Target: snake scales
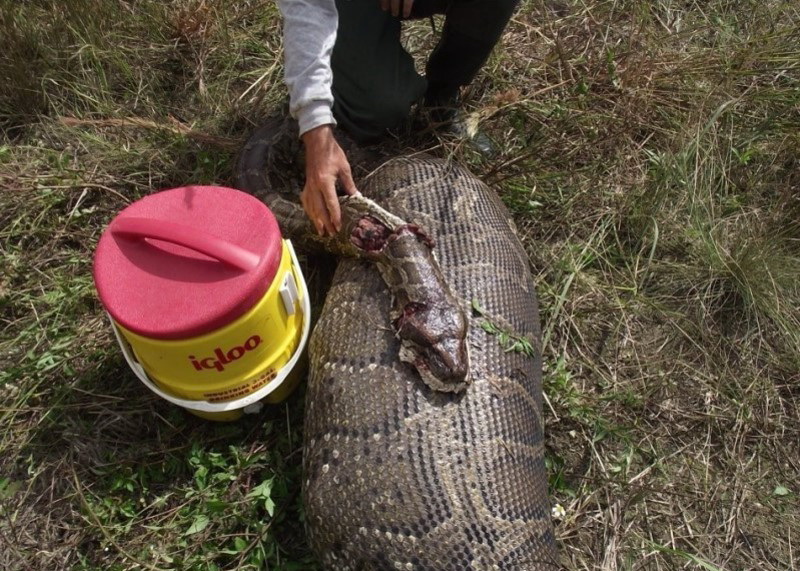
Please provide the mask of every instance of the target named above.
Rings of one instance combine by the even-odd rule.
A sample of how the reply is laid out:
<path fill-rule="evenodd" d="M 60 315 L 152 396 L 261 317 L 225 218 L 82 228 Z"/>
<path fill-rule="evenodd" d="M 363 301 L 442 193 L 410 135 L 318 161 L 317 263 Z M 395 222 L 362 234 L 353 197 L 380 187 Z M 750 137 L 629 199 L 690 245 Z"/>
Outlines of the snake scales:
<path fill-rule="evenodd" d="M 304 455 L 304 496 L 310 544 L 327 570 L 506 570 L 533 571 L 557 569 L 544 460 L 538 313 L 535 292 L 526 257 L 507 212 L 495 193 L 464 169 L 452 163 L 430 158 L 400 158 L 391 160 L 361 181 L 360 190 L 394 213 L 423 227 L 431 235 L 442 271 L 466 313 L 474 299 L 485 309 L 483 315 L 470 314 L 467 335 L 471 384 L 461 393 L 444 393 L 427 387 L 413 368 L 398 359 L 400 343 L 388 320 L 393 304 L 386 283 L 369 261 L 345 258 L 339 264 L 309 346 L 309 376 L 306 403 Z M 239 160 L 237 185 L 271 204 L 289 237 L 313 246 L 315 237 L 291 233 L 305 227 L 302 212 L 275 201 L 266 172 L 278 160 L 272 124 L 258 130 L 248 142 Z M 507 350 L 479 323 L 486 318 L 500 328 L 533 341 L 535 357 Z"/>

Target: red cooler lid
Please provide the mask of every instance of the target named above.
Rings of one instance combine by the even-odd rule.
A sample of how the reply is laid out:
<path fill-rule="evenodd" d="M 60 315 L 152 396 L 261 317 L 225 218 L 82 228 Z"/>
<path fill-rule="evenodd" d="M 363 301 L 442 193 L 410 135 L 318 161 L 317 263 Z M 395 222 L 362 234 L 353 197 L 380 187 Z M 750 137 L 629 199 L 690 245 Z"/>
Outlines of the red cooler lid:
<path fill-rule="evenodd" d="M 189 186 L 155 193 L 128 206 L 112 222 L 101 237 L 94 258 L 94 279 L 102 303 L 116 322 L 135 333 L 156 339 L 182 339 L 204 334 L 229 324 L 250 309 L 266 292 L 275 277 L 282 255 L 281 234 L 273 214 L 263 203 L 248 194 L 229 188 L 206 186 Z"/>

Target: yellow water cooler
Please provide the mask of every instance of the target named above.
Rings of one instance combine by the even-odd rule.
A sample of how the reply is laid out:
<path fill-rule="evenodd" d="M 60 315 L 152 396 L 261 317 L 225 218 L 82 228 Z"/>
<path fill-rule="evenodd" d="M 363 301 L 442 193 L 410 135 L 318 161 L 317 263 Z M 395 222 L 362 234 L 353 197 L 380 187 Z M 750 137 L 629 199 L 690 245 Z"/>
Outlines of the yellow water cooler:
<path fill-rule="evenodd" d="M 291 242 L 282 238 L 275 217 L 265 205 L 248 194 L 233 189 L 213 186 L 189 186 L 155 193 L 130 205 L 113 220 L 99 241 L 94 260 L 94 277 L 99 296 L 106 310 L 125 359 L 140 381 L 159 396 L 200 416 L 214 420 L 234 420 L 246 412 L 257 412 L 262 402 L 275 403 L 285 399 L 300 379 L 300 361 L 310 330 L 310 305 L 306 286 Z"/>

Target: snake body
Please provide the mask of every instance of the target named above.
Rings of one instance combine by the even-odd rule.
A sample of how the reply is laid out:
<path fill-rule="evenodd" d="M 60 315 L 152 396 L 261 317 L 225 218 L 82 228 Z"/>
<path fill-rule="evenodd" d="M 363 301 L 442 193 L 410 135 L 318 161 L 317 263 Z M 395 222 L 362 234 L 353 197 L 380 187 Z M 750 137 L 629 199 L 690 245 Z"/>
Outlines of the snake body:
<path fill-rule="evenodd" d="M 464 168 L 440 159 L 407 157 L 390 160 L 360 183 L 360 191 L 399 216 L 422 226 L 433 239 L 440 269 L 468 319 L 467 338 L 471 384 L 461 392 L 438 392 L 421 381 L 418 371 L 399 358 L 401 343 L 388 318 L 393 308 L 387 282 L 368 260 L 347 258 L 340 262 L 309 345 L 309 372 L 304 433 L 304 498 L 310 543 L 325 568 L 340 571 L 407 569 L 412 570 L 500 570 L 533 571 L 557 569 L 545 470 L 542 422 L 540 334 L 536 296 L 526 257 L 509 215 L 495 193 Z M 273 192 L 244 173 L 267 169 L 264 146 L 257 133 L 246 147 L 239 164 L 239 187 L 260 196 Z M 420 280 L 413 254 L 398 254 L 392 261 L 397 280 Z M 510 350 L 500 343 L 497 330 L 530 344 L 534 354 Z M 481 307 L 480 314 L 469 310 L 474 301 Z"/>

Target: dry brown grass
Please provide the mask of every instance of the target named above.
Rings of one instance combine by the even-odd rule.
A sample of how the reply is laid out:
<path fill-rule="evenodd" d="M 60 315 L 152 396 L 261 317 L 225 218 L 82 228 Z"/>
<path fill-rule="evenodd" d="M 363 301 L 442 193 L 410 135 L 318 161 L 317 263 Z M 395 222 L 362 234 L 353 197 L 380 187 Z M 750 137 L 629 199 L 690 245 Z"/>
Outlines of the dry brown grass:
<path fill-rule="evenodd" d="M 523 3 L 502 45 L 469 93 L 468 109 L 501 146 L 502 157 L 488 164 L 451 140 L 438 141 L 432 152 L 455 154 L 496 187 L 515 215 L 537 278 L 543 316 L 548 459 L 553 499 L 565 509 L 556 526 L 564 567 L 572 570 L 796 569 L 800 536 L 800 217 L 800 12 L 789 1 L 602 1 L 531 0 Z M 152 190 L 193 182 L 229 182 L 234 144 L 283 100 L 280 29 L 274 2 L 183 0 L 165 3 L 71 0 L 72 11 L 46 2 L 0 2 L 0 80 L 0 187 L 0 416 L 0 566 L 7 569 L 314 569 L 302 537 L 298 500 L 301 400 L 233 427 L 208 426 L 146 395 L 123 366 L 94 295 L 90 274 L 91 251 L 103 227 L 122 206 Z M 436 38 L 427 22 L 410 26 L 405 41 L 421 60 Z M 271 481 L 272 512 L 247 497 L 258 483 Z"/>

